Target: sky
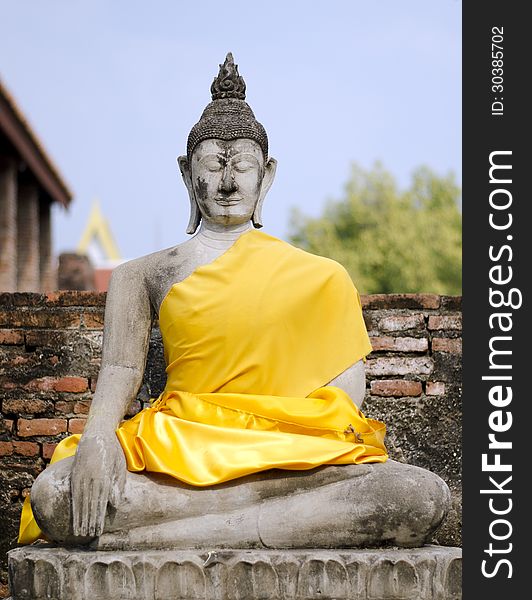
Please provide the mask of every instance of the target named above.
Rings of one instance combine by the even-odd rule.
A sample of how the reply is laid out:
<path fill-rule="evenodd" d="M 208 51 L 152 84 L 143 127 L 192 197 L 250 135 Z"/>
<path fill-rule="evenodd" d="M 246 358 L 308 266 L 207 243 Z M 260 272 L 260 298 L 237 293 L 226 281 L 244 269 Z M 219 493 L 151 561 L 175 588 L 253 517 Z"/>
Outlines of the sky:
<path fill-rule="evenodd" d="M 271 155 L 278 160 L 277 177 L 266 199 L 263 213 L 264 231 L 287 240 L 291 210 L 296 206 L 307 215 L 318 216 L 327 200 L 341 198 L 353 162 L 369 169 L 378 160 L 394 175 L 400 188 L 408 186 L 414 168 L 425 164 L 442 176 L 452 171 L 461 182 L 461 3 L 457 0 L 302 0 L 258 2 L 243 1 L 113 0 L 0 0 L 2 31 L 0 38 L 0 75 L 75 195 L 69 211 L 56 207 L 53 212 L 55 252 L 74 251 L 86 225 L 93 201 L 98 198 L 123 258 L 131 259 L 187 240 L 188 197 L 176 164 L 176 157 L 185 153 L 187 135 L 210 99 L 209 87 L 228 51 L 232 52 L 247 86 L 247 101 L 268 132 Z"/>

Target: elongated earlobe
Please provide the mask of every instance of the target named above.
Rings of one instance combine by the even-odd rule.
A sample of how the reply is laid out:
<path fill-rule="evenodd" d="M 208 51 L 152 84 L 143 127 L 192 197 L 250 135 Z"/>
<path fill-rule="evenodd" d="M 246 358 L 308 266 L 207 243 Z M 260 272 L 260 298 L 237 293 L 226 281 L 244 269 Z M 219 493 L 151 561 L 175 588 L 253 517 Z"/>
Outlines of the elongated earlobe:
<path fill-rule="evenodd" d="M 252 223 L 254 227 L 258 229 L 263 227 L 262 218 L 262 207 L 261 205 L 260 207 L 258 202 L 253 213 L 252 218 Z"/>
<path fill-rule="evenodd" d="M 186 231 L 187 234 L 194 234 L 199 226 L 201 219 L 201 214 L 195 200 L 191 198 L 190 201 L 190 216 Z"/>
<path fill-rule="evenodd" d="M 277 165 L 277 161 L 273 158 L 269 158 L 265 166 L 265 171 L 261 186 L 260 194 L 252 216 L 252 222 L 255 228 L 263 228 L 262 217 L 262 208 L 264 201 L 264 199 L 272 184 L 274 179 Z"/>
<path fill-rule="evenodd" d="M 201 214 L 195 198 L 192 182 L 190 167 L 186 156 L 181 156 L 177 158 L 177 162 L 186 187 L 188 192 L 190 204 L 190 218 L 186 229 L 186 233 L 191 234 L 195 233 L 201 221 Z"/>

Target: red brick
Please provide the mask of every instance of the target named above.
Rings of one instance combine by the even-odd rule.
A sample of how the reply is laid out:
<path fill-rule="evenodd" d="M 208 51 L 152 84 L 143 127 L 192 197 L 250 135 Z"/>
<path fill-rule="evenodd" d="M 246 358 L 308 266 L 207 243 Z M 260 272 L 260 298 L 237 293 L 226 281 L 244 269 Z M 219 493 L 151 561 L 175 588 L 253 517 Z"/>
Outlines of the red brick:
<path fill-rule="evenodd" d="M 9 390 L 16 389 L 18 385 L 10 380 L 9 380 L 4 377 L 3 376 L 0 380 L 0 387 L 5 390 Z"/>
<path fill-rule="evenodd" d="M 0 457 L 3 456 L 13 455 L 13 443 L 9 441 L 0 441 Z"/>
<path fill-rule="evenodd" d="M 71 376 L 67 376 L 62 378 L 44 377 L 31 380 L 24 385 L 24 389 L 32 391 L 46 391 L 69 392 L 79 393 L 88 390 L 88 379 L 83 377 Z M 2 385 L 5 389 L 10 389 L 13 387 L 11 382 L 3 382 Z"/>
<path fill-rule="evenodd" d="M 429 317 L 428 328 L 431 330 L 462 330 L 462 318 L 461 314 L 452 314 L 450 315 L 432 315 Z"/>
<path fill-rule="evenodd" d="M 13 441 L 13 450 L 15 454 L 26 456 L 35 456 L 39 455 L 40 447 L 39 449 L 39 444 L 33 442 Z"/>
<path fill-rule="evenodd" d="M 97 381 L 97 377 L 92 377 L 90 380 L 90 388 L 91 392 L 95 392 L 96 391 Z"/>
<path fill-rule="evenodd" d="M 57 413 L 64 414 L 70 414 L 74 412 L 75 401 L 57 401 L 55 404 L 55 410 Z"/>
<path fill-rule="evenodd" d="M 421 329 L 425 326 L 423 314 L 413 314 L 411 315 L 392 315 L 381 318 L 379 322 L 379 329 L 382 331 L 404 331 L 414 329 Z"/>
<path fill-rule="evenodd" d="M 56 379 L 51 377 L 43 377 L 31 380 L 22 386 L 25 389 L 31 391 L 53 391 Z"/>
<path fill-rule="evenodd" d="M 36 435 L 49 436 L 53 436 L 67 431 L 67 419 L 30 419 L 30 420 L 22 418 L 18 420 L 18 433 L 21 437 L 38 436 Z"/>
<path fill-rule="evenodd" d="M 13 307 L 24 306 L 39 306 L 43 305 L 45 298 L 44 294 L 29 292 L 15 292 L 13 293 L 6 293 L 0 294 L 0 305 Z"/>
<path fill-rule="evenodd" d="M 54 451 L 58 444 L 56 443 L 43 443 L 43 458 L 47 460 L 49 460 L 52 456 Z"/>
<path fill-rule="evenodd" d="M 375 294 L 371 295 L 361 295 L 362 308 L 370 310 L 375 309 L 436 309 L 440 307 L 440 296 L 436 294 Z"/>
<path fill-rule="evenodd" d="M 7 345 L 20 345 L 24 344 L 24 332 L 20 330 L 8 329 L 0 330 L 0 344 Z"/>
<path fill-rule="evenodd" d="M 407 380 L 377 380 L 371 382 L 371 394 L 379 396 L 393 396 L 397 397 L 412 396 L 420 396 L 422 392 L 422 385 L 420 382 Z"/>
<path fill-rule="evenodd" d="M 429 395 L 433 395 L 437 396 L 446 394 L 445 393 L 445 383 L 443 382 L 427 382 L 426 385 L 426 394 Z"/>
<path fill-rule="evenodd" d="M 462 342 L 461 338 L 433 338 L 432 343 L 432 350 L 435 352 L 446 352 L 460 354 L 462 351 Z"/>
<path fill-rule="evenodd" d="M 85 391 L 88 389 L 88 379 L 83 377 L 77 377 L 71 376 L 61 378 L 55 381 L 54 390 L 60 392 L 72 392 L 77 393 Z"/>
<path fill-rule="evenodd" d="M 428 375 L 433 371 L 434 365 L 433 360 L 429 357 L 381 357 L 375 358 L 369 357 L 366 363 L 366 370 L 367 374 L 376 377 L 395 375 Z"/>
<path fill-rule="evenodd" d="M 62 290 L 60 291 L 50 292 L 46 294 L 46 304 L 53 306 L 65 306 L 102 307 L 105 305 L 106 293 L 89 291 Z"/>
<path fill-rule="evenodd" d="M 68 431 L 71 433 L 76 434 L 83 433 L 84 428 L 86 423 L 86 419 L 84 418 L 73 418 L 69 420 L 68 427 Z"/>
<path fill-rule="evenodd" d="M 370 340 L 374 351 L 410 352 L 424 352 L 428 350 L 428 340 L 424 338 L 400 337 L 381 336 L 377 337 L 371 337 Z"/>
<path fill-rule="evenodd" d="M 56 348 L 62 346 L 68 341 L 67 338 L 70 333 L 71 336 L 73 332 L 60 331 L 56 330 L 30 330 L 26 332 L 26 344 L 27 346 Z"/>
<path fill-rule="evenodd" d="M 40 414 L 52 408 L 51 402 L 37 398 L 8 398 L 3 401 L 2 408 L 4 413 L 29 414 Z"/>
<path fill-rule="evenodd" d="M 6 327 L 19 328 L 28 327 L 46 329 L 66 329 L 79 328 L 81 320 L 80 315 L 76 312 L 63 309 L 35 308 L 27 308 L 6 309 L 0 309 L 0 327 Z"/>
<path fill-rule="evenodd" d="M 104 321 L 104 316 L 102 312 L 87 312 L 83 314 L 83 325 L 88 329 L 103 329 Z"/>
<path fill-rule="evenodd" d="M 90 408 L 91 402 L 90 400 L 83 400 L 75 403 L 73 412 L 76 414 L 88 414 Z"/>

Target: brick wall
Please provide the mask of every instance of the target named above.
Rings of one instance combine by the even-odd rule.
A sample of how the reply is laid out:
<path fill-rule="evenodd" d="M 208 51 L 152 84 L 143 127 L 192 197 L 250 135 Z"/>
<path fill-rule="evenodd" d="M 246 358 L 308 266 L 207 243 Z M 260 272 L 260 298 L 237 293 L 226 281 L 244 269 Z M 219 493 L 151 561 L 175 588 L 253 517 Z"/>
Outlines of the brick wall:
<path fill-rule="evenodd" d="M 14 545 L 22 500 L 28 493 L 34 479 L 47 463 L 57 442 L 70 433 L 82 432 L 98 374 L 103 326 L 104 294 L 88 292 L 57 292 L 47 295 L 23 293 L 0 294 L 0 466 L 1 554 Z M 388 429 L 387 445 L 393 458 L 431 469 L 447 481 L 452 490 L 454 509 L 434 541 L 454 546 L 460 544 L 461 440 L 461 298 L 426 295 L 375 295 L 362 298 L 367 327 L 375 350 L 367 361 L 367 394 L 364 412 L 369 416 L 385 421 Z M 159 333 L 153 331 L 144 383 L 128 413 L 135 414 L 164 388 L 164 362 Z M 0 576 L 5 583 L 5 562 Z"/>
<path fill-rule="evenodd" d="M 440 475 L 451 488 L 453 507 L 445 522 L 436 534 L 434 541 L 446 545 L 461 545 L 461 358 L 462 327 L 461 312 L 461 297 L 453 297 L 424 294 L 420 295 L 375 295 L 362 297 L 366 325 L 372 341 L 373 351 L 366 363 L 367 386 L 366 399 L 363 410 L 366 415 L 384 421 L 387 426 L 386 444 L 392 458 L 426 468 Z"/>

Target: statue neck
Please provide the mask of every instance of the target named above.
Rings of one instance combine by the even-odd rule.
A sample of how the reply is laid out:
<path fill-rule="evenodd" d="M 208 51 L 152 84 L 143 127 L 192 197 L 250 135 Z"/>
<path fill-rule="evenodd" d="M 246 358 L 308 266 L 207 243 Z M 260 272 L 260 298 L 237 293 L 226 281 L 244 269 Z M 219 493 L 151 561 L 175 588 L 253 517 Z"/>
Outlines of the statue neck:
<path fill-rule="evenodd" d="M 252 226 L 250 221 L 242 224 L 234 225 L 223 225 L 212 223 L 208 223 L 202 220 L 199 230 L 195 237 L 199 243 L 210 248 L 225 249 L 229 247 L 244 233 L 250 230 Z"/>

